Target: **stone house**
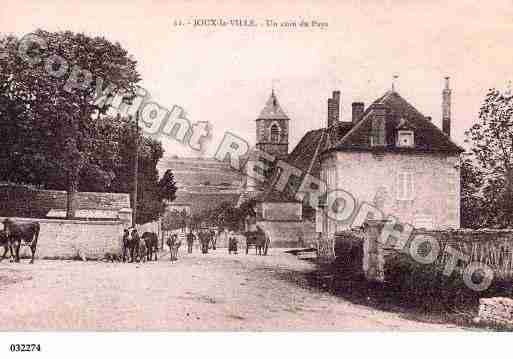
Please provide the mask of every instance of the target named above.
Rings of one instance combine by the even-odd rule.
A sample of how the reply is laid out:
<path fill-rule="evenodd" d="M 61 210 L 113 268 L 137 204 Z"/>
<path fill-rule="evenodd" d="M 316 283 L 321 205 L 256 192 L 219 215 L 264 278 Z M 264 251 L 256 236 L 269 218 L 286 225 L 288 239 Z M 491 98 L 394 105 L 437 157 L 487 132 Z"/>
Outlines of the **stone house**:
<path fill-rule="evenodd" d="M 329 119 L 327 128 L 305 135 L 317 140 L 317 159 L 314 170 L 327 185 L 327 193 L 337 190 L 346 191 L 354 200 L 356 210 L 365 204 L 379 211 L 370 213 L 376 218 L 381 211 L 383 217 L 393 216 L 401 223 L 411 224 L 415 227 L 431 229 L 460 227 L 460 155 L 464 150 L 450 140 L 451 114 L 451 91 L 447 77 L 442 95 L 442 131 L 432 123 L 430 117 L 426 117 L 405 100 L 400 94 L 392 89 L 376 100 L 366 110 L 363 103 L 352 103 L 352 122 L 339 122 L 336 116 Z M 317 230 L 329 236 L 339 231 L 355 225 L 354 221 L 357 211 L 341 220 L 329 218 L 327 208 L 335 203 L 341 206 L 346 205 L 329 201 L 317 210 Z"/>

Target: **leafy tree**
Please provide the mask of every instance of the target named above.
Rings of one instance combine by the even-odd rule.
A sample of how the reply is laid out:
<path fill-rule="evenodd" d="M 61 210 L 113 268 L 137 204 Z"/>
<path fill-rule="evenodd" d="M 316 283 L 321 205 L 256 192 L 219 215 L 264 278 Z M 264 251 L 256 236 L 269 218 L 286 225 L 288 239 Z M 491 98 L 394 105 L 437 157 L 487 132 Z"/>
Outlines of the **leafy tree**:
<path fill-rule="evenodd" d="M 467 131 L 468 140 L 472 146 L 471 151 L 480 177 L 482 174 L 481 192 L 484 203 L 482 207 L 487 212 L 482 213 L 485 225 L 496 227 L 511 227 L 513 223 L 513 102 L 513 96 L 492 88 L 488 93 L 480 110 L 479 121 Z"/>
<path fill-rule="evenodd" d="M 181 211 L 176 210 L 170 211 L 165 213 L 162 219 L 162 226 L 163 230 L 172 230 L 176 229 L 183 228 L 189 223 L 191 222 L 190 218 L 187 213 L 185 209 Z"/>
<path fill-rule="evenodd" d="M 488 219 L 484 216 L 486 204 L 481 194 L 481 190 L 483 183 L 483 176 L 478 167 L 474 166 L 470 157 L 468 156 L 462 157 L 460 174 L 461 178 L 461 224 L 463 228 L 471 228 L 476 229 L 484 226 Z"/>
<path fill-rule="evenodd" d="M 161 192 L 160 196 L 164 199 L 170 202 L 174 201 L 176 197 L 176 192 L 177 190 L 176 183 L 173 172 L 169 169 L 168 168 L 164 174 L 159 183 L 160 190 Z"/>
<path fill-rule="evenodd" d="M 135 85 L 140 79 L 136 69 L 136 62 L 118 43 L 114 44 L 102 37 L 95 37 L 69 32 L 50 32 L 38 30 L 34 33 L 45 40 L 47 44 L 46 49 L 40 49 L 40 54 L 43 59 L 58 55 L 67 60 L 69 71 L 77 66 L 94 74 L 91 85 L 66 91 L 66 83 L 69 76 L 69 72 L 60 77 L 49 73 L 61 69 L 58 63 L 31 66 L 18 56 L 17 49 L 20 42 L 13 36 L 4 41 L 4 57 L 0 60 L 2 67 L 0 85 L 8 94 L 3 96 L 3 110 L 9 118 L 8 122 L 16 121 L 17 125 L 8 129 L 16 140 L 7 156 L 3 156 L 4 162 L 23 163 L 29 175 L 24 179 L 28 182 L 39 182 L 53 188 L 66 188 L 68 195 L 67 217 L 74 217 L 73 199 L 79 187 L 81 174 L 84 169 L 92 177 L 108 182 L 113 175 L 93 161 L 95 152 L 100 147 L 108 148 L 109 144 L 97 136 L 98 128 L 110 105 L 102 106 L 95 103 L 96 87 L 110 82 L 125 92 L 128 98 L 135 93 Z M 21 139 L 28 129 L 31 136 Z"/>

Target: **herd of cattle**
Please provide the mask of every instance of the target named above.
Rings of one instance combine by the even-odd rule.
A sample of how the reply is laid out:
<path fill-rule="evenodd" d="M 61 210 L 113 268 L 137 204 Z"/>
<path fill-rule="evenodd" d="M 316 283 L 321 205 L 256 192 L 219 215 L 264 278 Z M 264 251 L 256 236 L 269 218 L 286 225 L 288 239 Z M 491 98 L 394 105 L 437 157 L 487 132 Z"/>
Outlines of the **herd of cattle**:
<path fill-rule="evenodd" d="M 6 218 L 3 222 L 4 229 L 0 231 L 0 247 L 4 247 L 4 252 L 0 259 L 0 261 L 6 258 L 8 252 L 10 252 L 12 261 L 20 262 L 19 252 L 22 245 L 30 247 L 31 251 L 31 259 L 30 264 L 34 262 L 40 228 L 39 222 L 30 222 L 18 223 Z M 136 228 L 132 227 L 124 230 L 122 241 L 122 257 L 112 253 L 106 255 L 105 259 L 115 261 L 144 262 L 158 259 L 159 244 L 158 235 L 153 232 L 145 232 L 140 236 Z M 217 236 L 214 231 L 201 229 L 195 235 L 192 231 L 187 234 L 182 233 L 187 243 L 187 252 L 191 254 L 194 241 L 198 240 L 200 244 L 202 253 L 207 255 L 209 248 L 216 249 Z M 263 255 L 267 255 L 268 250 L 270 243 L 270 239 L 263 230 L 259 228 L 255 231 L 242 233 L 246 240 L 246 255 L 252 245 L 255 247 L 256 254 Z M 176 233 L 171 235 L 167 238 L 166 243 L 170 250 L 170 260 L 173 261 L 177 260 L 178 250 L 182 242 Z M 229 237 L 228 252 L 236 254 L 238 242 L 232 231 Z"/>
<path fill-rule="evenodd" d="M 9 219 L 5 219 L 3 222 L 4 229 L 0 233 L 0 247 L 4 247 L 4 252 L 0 260 L 3 260 L 6 256 L 8 251 L 10 251 L 12 259 L 16 262 L 20 262 L 19 254 L 20 248 L 22 244 L 30 247 L 31 251 L 31 259 L 30 263 L 34 262 L 40 228 L 39 222 L 17 223 Z"/>

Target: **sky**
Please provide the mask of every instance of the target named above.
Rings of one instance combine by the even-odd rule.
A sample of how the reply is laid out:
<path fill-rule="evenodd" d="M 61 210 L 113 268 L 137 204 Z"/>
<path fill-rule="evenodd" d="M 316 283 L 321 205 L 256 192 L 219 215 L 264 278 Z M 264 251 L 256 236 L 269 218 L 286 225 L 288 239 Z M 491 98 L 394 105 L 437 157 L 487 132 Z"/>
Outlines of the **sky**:
<path fill-rule="evenodd" d="M 432 116 L 434 125 L 441 126 L 441 96 L 444 76 L 451 76 L 452 100 L 452 137 L 456 143 L 463 145 L 464 133 L 477 119 L 480 106 L 488 89 L 492 87 L 506 89 L 509 80 L 513 80 L 513 48 L 510 43 L 513 32 L 513 0 L 503 1 L 423 1 L 330 1 L 281 0 L 235 1 L 155 1 L 87 0 L 2 0 L 0 11 L 0 33 L 23 35 L 40 28 L 51 31 L 66 30 L 104 36 L 112 41 L 117 41 L 138 60 L 138 69 L 143 79 L 141 84 L 159 104 L 170 109 L 175 105 L 183 107 L 191 122 L 208 121 L 212 124 L 213 137 L 203 156 L 213 155 L 226 130 L 232 132 L 255 144 L 255 120 L 274 87 L 280 103 L 290 118 L 290 151 L 308 130 L 326 126 L 327 100 L 333 90 L 340 90 L 342 101 L 341 120 L 351 120 L 351 101 L 363 101 L 367 105 L 391 88 L 394 74 L 399 76 L 395 83 L 395 89 L 426 116 Z M 251 28 L 174 26 L 174 22 L 218 17 L 254 19 L 260 25 L 271 19 L 278 23 L 304 20 L 328 23 L 327 27 L 292 28 L 259 26 Z M 196 152 L 171 139 L 161 138 L 167 155 L 198 156 Z"/>

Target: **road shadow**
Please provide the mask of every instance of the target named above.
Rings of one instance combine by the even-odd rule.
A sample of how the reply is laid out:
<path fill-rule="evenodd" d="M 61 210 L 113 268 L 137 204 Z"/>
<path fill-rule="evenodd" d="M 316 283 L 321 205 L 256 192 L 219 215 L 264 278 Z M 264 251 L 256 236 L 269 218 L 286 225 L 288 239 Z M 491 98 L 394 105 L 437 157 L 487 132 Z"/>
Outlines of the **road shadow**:
<path fill-rule="evenodd" d="M 394 313 L 404 319 L 422 322 L 431 324 L 454 325 L 465 327 L 469 329 L 483 330 L 482 326 L 478 327 L 471 321 L 477 314 L 479 296 L 469 299 L 465 297 L 466 301 L 458 301 L 458 292 L 433 290 L 422 292 L 414 292 L 392 283 L 379 283 L 367 281 L 363 272 L 361 263 L 341 260 L 336 260 L 330 263 L 320 264 L 312 259 L 305 259 L 316 264 L 315 269 L 310 271 L 278 270 L 273 275 L 280 280 L 284 280 L 312 291 L 324 293 L 351 303 L 382 311 Z M 502 328 L 487 328 L 495 330 L 505 330 Z"/>

